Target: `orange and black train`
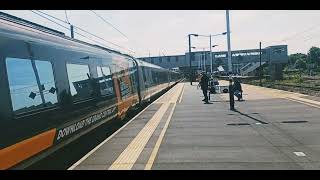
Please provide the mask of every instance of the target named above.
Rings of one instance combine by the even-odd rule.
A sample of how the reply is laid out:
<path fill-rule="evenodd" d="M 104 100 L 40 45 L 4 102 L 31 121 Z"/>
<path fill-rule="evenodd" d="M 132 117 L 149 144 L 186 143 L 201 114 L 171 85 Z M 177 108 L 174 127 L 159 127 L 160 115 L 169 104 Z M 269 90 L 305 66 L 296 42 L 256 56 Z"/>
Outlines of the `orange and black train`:
<path fill-rule="evenodd" d="M 128 111 L 134 107 L 142 104 L 162 91 L 171 87 L 181 79 L 180 74 L 167 70 L 155 65 L 141 61 L 122 53 L 67 37 L 62 33 L 33 23 L 0 14 L 0 169 L 18 169 L 33 163 L 58 149 L 75 140 L 82 135 L 93 130 L 100 125 L 112 119 L 123 119 Z"/>

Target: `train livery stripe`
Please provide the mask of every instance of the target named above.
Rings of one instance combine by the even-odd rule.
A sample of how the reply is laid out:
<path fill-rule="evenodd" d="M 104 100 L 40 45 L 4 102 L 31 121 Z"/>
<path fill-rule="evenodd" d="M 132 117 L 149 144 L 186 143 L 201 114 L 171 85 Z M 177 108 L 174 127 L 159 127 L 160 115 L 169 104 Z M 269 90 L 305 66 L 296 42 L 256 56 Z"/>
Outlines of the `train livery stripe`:
<path fill-rule="evenodd" d="M 7 169 L 28 158 L 53 145 L 54 139 L 56 133 L 56 129 L 51 129 L 53 130 L 50 130 L 30 138 L 8 147 L 0 150 L 0 170 L 2 170 Z"/>

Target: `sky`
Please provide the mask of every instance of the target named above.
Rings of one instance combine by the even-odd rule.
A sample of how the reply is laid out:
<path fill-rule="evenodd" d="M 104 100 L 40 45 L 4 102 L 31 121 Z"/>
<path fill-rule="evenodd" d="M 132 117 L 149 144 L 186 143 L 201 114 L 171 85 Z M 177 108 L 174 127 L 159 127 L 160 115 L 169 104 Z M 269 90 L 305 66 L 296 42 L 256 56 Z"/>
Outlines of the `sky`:
<path fill-rule="evenodd" d="M 226 17 L 225 10 L 95 10 L 95 12 L 113 25 L 116 29 L 106 23 L 89 10 L 67 10 L 68 21 L 72 24 L 98 36 L 104 40 L 99 39 L 78 30 L 75 31 L 109 47 L 137 57 L 172 55 L 180 55 L 188 51 L 188 34 L 192 33 L 205 35 L 214 34 L 220 34 L 226 31 Z M 288 45 L 288 53 L 307 53 L 312 46 L 320 47 L 320 10 L 230 10 L 231 50 L 252 49 L 258 49 L 260 41 L 262 44 L 262 48 L 274 45 Z M 66 29 L 47 20 L 28 10 L 3 10 L 3 12 L 58 30 L 63 32 L 70 37 L 70 30 Z M 192 37 L 191 41 L 192 45 L 198 49 L 195 50 L 209 50 L 209 37 Z M 212 41 L 212 45 L 219 45 L 213 48 L 213 51 L 227 51 L 227 37 L 221 35 L 213 37 Z M 64 10 L 42 10 L 46 13 L 65 21 L 67 20 Z M 78 34 L 75 34 L 75 38 L 97 44 L 91 40 L 86 38 Z M 57 21 L 65 26 L 70 26 L 61 22 Z M 111 42 L 119 46 L 116 46 L 107 42 Z"/>

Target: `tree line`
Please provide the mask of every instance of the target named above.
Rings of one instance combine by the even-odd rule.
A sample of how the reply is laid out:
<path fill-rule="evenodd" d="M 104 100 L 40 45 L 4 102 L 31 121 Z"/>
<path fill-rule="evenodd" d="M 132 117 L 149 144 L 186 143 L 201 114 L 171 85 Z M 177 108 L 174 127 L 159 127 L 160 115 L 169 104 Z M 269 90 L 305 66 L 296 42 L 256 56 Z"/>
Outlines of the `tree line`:
<path fill-rule="evenodd" d="M 308 52 L 307 54 L 301 53 L 297 53 L 289 55 L 289 62 L 287 66 L 288 69 L 292 69 L 307 70 L 311 70 L 320 72 L 320 48 L 318 47 L 311 47 Z"/>

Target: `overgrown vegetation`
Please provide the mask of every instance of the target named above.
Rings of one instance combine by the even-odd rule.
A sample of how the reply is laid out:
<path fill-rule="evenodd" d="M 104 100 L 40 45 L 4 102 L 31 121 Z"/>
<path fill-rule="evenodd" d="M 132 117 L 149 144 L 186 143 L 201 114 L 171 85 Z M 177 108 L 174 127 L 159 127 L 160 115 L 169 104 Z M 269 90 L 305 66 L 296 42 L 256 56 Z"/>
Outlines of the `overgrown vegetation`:
<path fill-rule="evenodd" d="M 283 79 L 275 81 L 270 80 L 267 78 L 263 78 L 261 82 L 262 82 L 262 86 L 267 87 L 285 90 L 320 96 L 320 48 L 316 47 L 311 47 L 307 54 L 297 53 L 289 55 L 289 62 L 285 67 L 283 71 Z M 256 85 L 260 85 L 260 80 L 258 79 L 250 80 L 243 80 L 244 84 L 245 83 Z"/>
<path fill-rule="evenodd" d="M 309 95 L 316 96 L 320 97 L 320 75 L 309 76 L 304 74 L 299 71 L 294 72 L 286 73 L 285 73 L 283 79 L 274 81 L 264 78 L 263 77 L 261 85 L 265 87 L 279 89 L 294 92 L 296 92 Z M 243 80 L 243 84 L 244 83 L 260 86 L 260 81 L 259 79 L 255 79 L 253 80 Z"/>
<path fill-rule="evenodd" d="M 320 48 L 316 47 L 311 47 L 308 52 L 307 54 L 299 53 L 297 53 L 289 55 L 289 61 L 287 65 L 284 70 L 284 72 L 288 72 L 294 70 L 298 70 L 300 71 L 300 75 L 305 74 L 310 76 L 319 75 L 320 75 Z"/>

